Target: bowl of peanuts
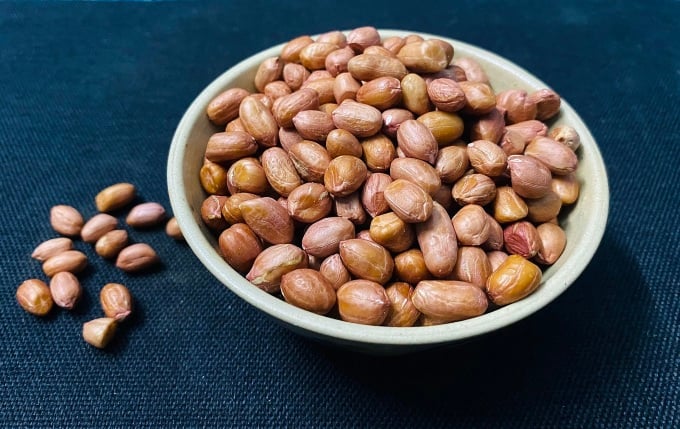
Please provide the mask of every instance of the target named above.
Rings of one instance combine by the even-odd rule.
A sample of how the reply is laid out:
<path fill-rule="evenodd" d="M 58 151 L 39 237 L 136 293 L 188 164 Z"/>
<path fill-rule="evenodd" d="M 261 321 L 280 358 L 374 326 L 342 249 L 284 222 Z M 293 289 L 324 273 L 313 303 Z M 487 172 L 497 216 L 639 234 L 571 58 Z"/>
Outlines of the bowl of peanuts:
<path fill-rule="evenodd" d="M 364 27 L 298 37 L 249 57 L 223 73 L 197 96 L 179 123 L 170 148 L 167 174 L 170 200 L 180 228 L 191 249 L 210 272 L 233 293 L 294 332 L 322 342 L 368 353 L 399 354 L 460 342 L 506 327 L 544 308 L 576 281 L 596 252 L 607 224 L 609 197 L 606 168 L 594 138 L 573 108 L 552 89 L 522 68 L 490 52 L 458 40 L 428 34 Z"/>

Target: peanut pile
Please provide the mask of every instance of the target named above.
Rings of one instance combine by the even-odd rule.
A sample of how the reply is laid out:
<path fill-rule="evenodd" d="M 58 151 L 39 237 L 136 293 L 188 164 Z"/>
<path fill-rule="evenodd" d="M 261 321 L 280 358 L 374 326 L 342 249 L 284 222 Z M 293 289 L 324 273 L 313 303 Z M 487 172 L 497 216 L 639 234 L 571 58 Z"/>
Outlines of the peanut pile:
<path fill-rule="evenodd" d="M 575 203 L 580 189 L 575 175 L 579 135 L 570 125 L 549 126 L 560 110 L 560 96 L 549 88 L 529 93 L 518 88 L 496 92 L 482 67 L 473 58 L 454 58 L 454 47 L 445 41 L 417 36 L 382 38 L 374 27 L 361 27 L 347 33 L 332 31 L 314 38 L 302 35 L 286 43 L 279 55 L 262 61 L 256 73 L 253 90 L 231 87 L 214 98 L 206 108 L 209 120 L 222 129 L 209 137 L 199 180 L 208 195 L 201 207 L 202 220 L 216 235 L 223 258 L 254 285 L 300 308 L 355 323 L 394 326 L 434 325 L 470 318 L 526 297 L 539 287 L 543 268 L 557 261 L 566 246 L 566 235 L 557 218 L 563 206 Z"/>

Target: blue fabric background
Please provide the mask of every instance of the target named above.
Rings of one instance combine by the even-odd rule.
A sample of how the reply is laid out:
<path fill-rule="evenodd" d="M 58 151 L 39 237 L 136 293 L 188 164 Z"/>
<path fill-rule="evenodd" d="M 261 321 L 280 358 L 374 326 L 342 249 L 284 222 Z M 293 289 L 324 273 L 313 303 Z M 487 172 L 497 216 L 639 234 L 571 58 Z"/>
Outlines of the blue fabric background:
<path fill-rule="evenodd" d="M 0 2 L 0 427 L 311 427 L 612 428 L 679 427 L 679 319 L 680 93 L 680 2 L 667 0 L 650 2 L 564 1 L 552 6 L 540 1 L 383 2 L 247 2 Z M 240 59 L 296 36 L 363 25 L 422 31 L 467 41 L 495 52 L 534 72 L 567 99 L 591 127 L 607 163 L 611 189 L 610 218 L 603 242 L 589 267 L 572 288 L 544 310 L 499 333 L 456 348 L 393 358 L 363 356 L 311 344 L 277 325 L 229 292 L 204 269 L 187 246 L 174 243 L 159 230 L 132 233 L 132 239 L 151 243 L 159 252 L 164 265 L 150 274 L 127 276 L 99 258 L 81 241 L 75 246 L 90 255 L 91 265 L 81 277 L 86 292 L 83 303 L 72 313 L 57 310 L 44 320 L 28 315 L 15 303 L 15 289 L 25 278 L 41 276 L 40 265 L 29 257 L 36 244 L 55 235 L 48 223 L 49 207 L 61 203 L 74 205 L 88 217 L 95 213 L 93 198 L 99 189 L 121 180 L 137 184 L 141 200 L 158 201 L 169 209 L 164 168 L 172 134 L 185 109 L 204 86 Z M 95 349 L 81 341 L 81 323 L 99 316 L 98 289 L 111 280 L 128 285 L 138 302 L 137 312 L 106 352 Z"/>

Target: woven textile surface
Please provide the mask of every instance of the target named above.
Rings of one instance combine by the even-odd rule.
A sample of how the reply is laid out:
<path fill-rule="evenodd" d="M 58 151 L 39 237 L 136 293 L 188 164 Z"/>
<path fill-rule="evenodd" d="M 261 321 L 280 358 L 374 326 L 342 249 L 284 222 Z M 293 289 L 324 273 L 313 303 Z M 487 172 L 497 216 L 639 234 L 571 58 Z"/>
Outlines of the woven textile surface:
<path fill-rule="evenodd" d="M 679 333 L 680 297 L 680 188 L 680 2 L 529 1 L 395 2 L 238 2 L 0 2 L 0 427 L 267 427 L 668 428 L 680 426 Z M 170 141 L 182 114 L 202 88 L 230 66 L 256 52 L 296 36 L 364 25 L 420 31 L 461 40 L 494 52 L 531 71 L 557 91 L 578 111 L 595 136 L 607 165 L 611 194 L 610 217 L 601 247 L 576 283 L 548 307 L 509 328 L 457 347 L 396 357 L 365 356 L 312 343 L 286 330 L 231 293 L 204 268 L 187 245 L 171 241 L 161 229 L 130 230 L 131 240 L 149 242 L 161 256 L 162 265 L 148 274 L 128 275 L 98 257 L 87 243 L 74 244 L 90 257 L 91 265 L 80 276 L 86 294 L 74 312 L 54 311 L 46 318 L 35 318 L 16 305 L 16 287 L 26 278 L 43 277 L 39 263 L 29 256 L 37 244 L 56 235 L 49 225 L 49 207 L 70 204 L 89 217 L 96 213 L 93 197 L 101 188 L 123 180 L 137 185 L 139 201 L 157 201 L 169 209 L 165 170 Z M 97 291 L 107 282 L 126 283 L 136 298 L 137 310 L 104 352 L 89 346 L 81 339 L 82 322 L 101 316 Z"/>

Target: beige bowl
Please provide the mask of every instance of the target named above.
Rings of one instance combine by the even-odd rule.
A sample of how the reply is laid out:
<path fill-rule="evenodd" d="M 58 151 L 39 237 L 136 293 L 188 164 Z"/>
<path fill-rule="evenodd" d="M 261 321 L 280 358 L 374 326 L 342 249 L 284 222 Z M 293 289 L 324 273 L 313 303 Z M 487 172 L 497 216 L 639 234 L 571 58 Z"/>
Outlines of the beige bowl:
<path fill-rule="evenodd" d="M 225 72 L 206 87 L 192 103 L 179 123 L 170 148 L 167 173 L 169 195 L 173 211 L 189 246 L 208 270 L 232 292 L 295 332 L 310 338 L 359 351 L 383 354 L 403 353 L 461 341 L 497 330 L 525 318 L 550 303 L 563 292 L 578 278 L 592 258 L 603 236 L 608 215 L 609 193 L 605 166 L 595 140 L 582 120 L 566 101 L 562 100 L 562 110 L 554 122 L 569 124 L 578 131 L 582 143 L 578 153 L 580 161 L 577 175 L 582 185 L 579 200 L 561 220 L 568 239 L 567 247 L 557 263 L 545 270 L 541 286 L 531 295 L 522 300 L 475 318 L 437 326 L 406 328 L 358 325 L 315 314 L 295 307 L 255 287 L 226 263 L 217 251 L 217 240 L 202 223 L 199 209 L 206 195 L 199 182 L 198 177 L 208 139 L 218 129 L 207 120 L 205 109 L 210 100 L 225 89 L 232 87 L 253 88 L 252 81 L 258 66 L 264 59 L 278 55 L 282 48 L 283 43 L 251 56 Z M 462 42 L 438 36 L 419 33 L 426 38 L 435 37 L 446 40 L 455 47 L 455 57 L 466 56 L 474 58 L 484 67 L 496 91 L 512 88 L 531 90 L 547 88 L 546 84 L 516 65 L 490 52 Z M 402 36 L 413 32 L 393 30 L 379 30 L 382 37 Z"/>

